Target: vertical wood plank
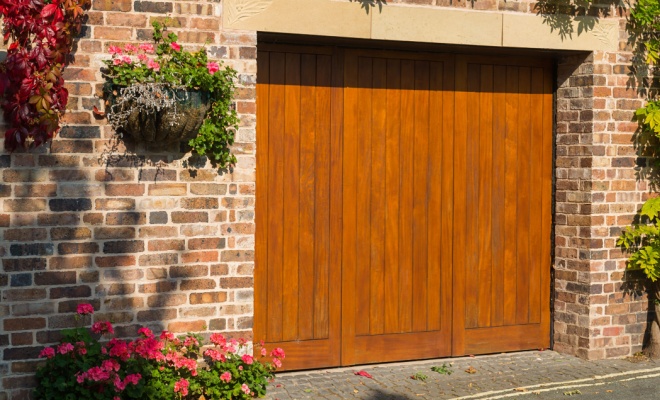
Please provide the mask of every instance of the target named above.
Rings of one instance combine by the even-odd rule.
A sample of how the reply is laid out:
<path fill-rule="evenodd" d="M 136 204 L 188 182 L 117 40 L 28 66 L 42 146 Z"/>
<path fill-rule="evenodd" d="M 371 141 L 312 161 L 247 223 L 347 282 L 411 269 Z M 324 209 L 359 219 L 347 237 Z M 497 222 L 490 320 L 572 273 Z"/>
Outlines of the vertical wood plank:
<path fill-rule="evenodd" d="M 255 338 L 262 341 L 267 339 L 268 271 L 268 165 L 269 137 L 268 133 L 269 127 L 269 81 L 270 69 L 268 52 L 258 52 L 257 59 L 258 78 L 257 87 L 257 142 L 258 146 L 256 155 L 257 161 L 255 219 L 255 267 L 254 271 L 255 283 L 255 307 L 254 326 Z"/>
<path fill-rule="evenodd" d="M 466 234 L 467 215 L 466 200 L 466 168 L 468 125 L 468 80 L 467 59 L 457 56 L 455 74 L 455 102 L 454 139 L 454 162 L 453 191 L 454 195 L 453 232 L 453 307 L 452 355 L 462 355 L 465 351 L 465 337 L 466 277 L 466 260 L 465 251 L 467 247 Z"/>
<path fill-rule="evenodd" d="M 516 323 L 525 325 L 529 319 L 529 272 L 530 268 L 529 251 L 530 192 L 530 153 L 531 113 L 523 110 L 531 110 L 530 95 L 531 76 L 529 67 L 519 67 L 519 103 L 518 136 L 518 155 L 517 166 L 518 170 L 517 197 L 517 266 Z"/>
<path fill-rule="evenodd" d="M 492 198 L 492 285 L 491 308 L 491 326 L 502 326 L 504 319 L 504 271 L 505 205 L 503 194 L 505 190 L 505 146 L 506 124 L 506 66 L 495 66 L 493 83 L 494 87 L 493 100 L 493 128 L 492 151 L 493 160 L 492 175 L 492 193 L 496 194 Z"/>
<path fill-rule="evenodd" d="M 466 192 L 467 224 L 465 228 L 468 240 L 478 242 L 478 234 L 481 223 L 479 219 L 479 180 L 481 171 L 479 169 L 480 140 L 470 140 L 467 147 L 467 157 L 462 160 L 466 165 Z M 479 283 L 475 277 L 479 277 L 479 245 L 472 245 L 465 248 L 466 258 L 465 270 L 466 274 L 466 304 L 465 325 L 466 329 L 478 327 Z M 470 117 L 467 122 L 467 131 L 472 137 L 480 138 L 480 127 L 481 109 L 479 92 L 481 75 L 481 65 L 470 63 L 468 67 L 467 101 L 470 106 Z"/>
<path fill-rule="evenodd" d="M 282 340 L 282 326 L 283 304 L 282 291 L 283 279 L 282 275 L 283 255 L 283 220 L 284 144 L 285 120 L 284 116 L 285 108 L 285 92 L 284 88 L 285 76 L 285 55 L 281 53 L 271 53 L 270 58 L 269 129 L 268 168 L 270 172 L 268 184 L 268 245 L 268 315 L 267 342 L 278 342 Z"/>
<path fill-rule="evenodd" d="M 492 230 L 492 174 L 493 114 L 493 65 L 482 65 L 481 69 L 479 111 L 480 120 L 479 133 L 479 163 L 478 238 L 479 259 L 478 264 L 478 327 L 490 327 L 491 312 L 492 266 L 491 236 Z"/>
<path fill-rule="evenodd" d="M 320 57 L 320 62 L 331 68 L 331 81 L 329 85 L 330 97 L 329 111 L 330 115 L 329 148 L 329 215 L 329 238 L 326 242 L 325 250 L 328 254 L 329 264 L 327 268 L 327 280 L 324 287 L 328 293 L 328 303 L 326 308 L 329 315 L 329 330 L 326 334 L 320 329 L 315 331 L 319 337 L 329 337 L 331 354 L 329 356 L 334 365 L 340 365 L 343 352 L 341 337 L 342 323 L 341 319 L 343 307 L 341 293 L 344 287 L 342 258 L 343 252 L 342 232 L 343 214 L 342 204 L 343 200 L 343 164 L 342 155 L 344 120 L 344 51 L 336 48 L 330 58 Z M 319 82 L 324 82 L 325 73 L 319 72 Z M 322 67 L 319 71 L 325 71 Z"/>
<path fill-rule="evenodd" d="M 398 274 L 399 258 L 399 213 L 400 183 L 400 162 L 399 145 L 401 125 L 401 60 L 389 59 L 387 65 L 387 88 L 386 99 L 387 103 L 386 150 L 385 160 L 386 164 L 386 179 L 385 254 L 385 300 L 384 333 L 397 333 L 399 326 L 399 278 Z"/>
<path fill-rule="evenodd" d="M 430 67 L 429 110 L 429 149 L 428 156 L 429 160 L 428 171 L 429 176 L 428 185 L 428 258 L 427 262 L 428 268 L 428 278 L 427 282 L 428 304 L 427 326 L 428 330 L 439 330 L 441 326 L 441 307 L 442 303 L 441 272 L 441 261 L 444 256 L 441 252 L 442 240 L 441 232 L 442 228 L 442 189 L 443 121 L 443 64 L 439 62 L 431 62 Z"/>
<path fill-rule="evenodd" d="M 357 56 L 347 54 L 345 61 L 344 113 L 342 167 L 343 165 L 342 196 L 341 208 L 342 212 L 342 289 L 341 328 L 342 332 L 341 341 L 342 350 L 341 363 L 350 366 L 353 362 L 353 345 L 356 334 L 356 310 L 357 246 L 357 156 L 359 124 L 359 97 Z M 333 135 L 333 146 L 336 139 Z M 336 173 L 333 167 L 332 174 Z M 335 128 L 332 135 L 336 133 Z"/>
<path fill-rule="evenodd" d="M 370 299 L 371 295 L 370 274 L 371 260 L 370 256 L 371 232 L 370 225 L 371 203 L 371 151 L 372 111 L 372 91 L 371 86 L 373 81 L 372 58 L 368 57 L 358 57 L 358 89 L 359 127 L 357 132 L 358 140 L 357 168 L 359 172 L 357 178 L 357 249 L 358 255 L 357 262 L 356 299 L 356 335 L 365 335 L 369 334 L 370 318 Z"/>
<path fill-rule="evenodd" d="M 401 332 L 412 332 L 413 299 L 412 295 L 413 289 L 413 214 L 413 186 L 410 179 L 401 179 L 400 186 L 400 215 L 399 238 L 399 319 Z M 403 60 L 401 64 L 401 118 L 400 159 L 400 177 L 412 177 L 414 160 L 413 156 L 415 120 L 415 101 L 414 96 L 415 78 L 415 61 Z"/>
<path fill-rule="evenodd" d="M 316 69 L 316 125 L 317 139 L 315 143 L 315 204 L 315 258 L 314 307 L 314 337 L 318 339 L 328 337 L 329 333 L 330 282 L 329 275 L 329 261 L 332 242 L 330 238 L 330 211 L 332 206 L 330 202 L 330 179 L 331 170 L 330 166 L 331 146 L 331 130 L 332 106 L 331 102 L 332 70 L 332 56 L 317 56 Z M 339 264 L 333 263 L 334 268 L 339 270 Z M 340 164 L 336 167 L 340 170 Z M 338 145 L 333 149 L 338 149 Z M 333 187 L 337 187 L 336 183 Z"/>
<path fill-rule="evenodd" d="M 316 293 L 319 288 L 315 287 L 314 275 L 316 262 L 314 257 L 315 249 L 315 172 L 316 120 L 326 116 L 316 114 L 316 56 L 312 54 L 303 54 L 301 60 L 301 68 L 300 109 L 305 111 L 301 113 L 300 132 L 300 214 L 299 255 L 299 340 L 308 340 L 314 338 L 314 308 L 315 298 L 324 295 L 321 293 Z"/>
<path fill-rule="evenodd" d="M 285 120 L 284 149 L 284 194 L 285 198 L 283 215 L 284 239 L 283 249 L 284 253 L 283 272 L 283 341 L 297 339 L 298 329 L 299 278 L 298 274 L 299 252 L 299 221 L 300 165 L 300 54 L 286 53 Z"/>
<path fill-rule="evenodd" d="M 531 183 L 530 188 L 531 192 L 530 203 L 531 207 L 530 216 L 530 264 L 529 287 L 529 323 L 541 323 L 541 281 L 542 239 L 543 210 L 542 206 L 543 182 L 543 154 L 531 157 L 530 179 Z M 536 114 L 532 120 L 531 149 L 543 149 L 543 95 L 544 77 L 542 68 L 533 68 L 531 76 L 531 110 L 541 110 L 541 116 Z"/>
<path fill-rule="evenodd" d="M 386 106 L 387 106 L 386 92 L 387 64 L 384 58 L 373 58 L 373 76 L 372 121 L 372 131 L 363 134 L 371 134 L 371 174 L 372 178 L 371 187 L 371 242 L 370 301 L 370 334 L 375 335 L 382 334 L 384 330 L 384 302 L 385 298 L 384 285 L 385 219 L 385 135 L 387 124 Z"/>
<path fill-rule="evenodd" d="M 428 173 L 429 151 L 428 147 L 429 139 L 429 62 L 416 61 L 415 66 L 415 111 L 413 181 L 414 188 L 413 211 L 413 331 L 425 331 L 427 327 L 428 303 L 428 225 Z"/>
<path fill-rule="evenodd" d="M 440 296 L 442 315 L 440 323 L 443 333 L 447 337 L 451 337 L 453 320 L 452 316 L 453 298 L 453 270 L 454 266 L 453 259 L 453 243 L 454 231 L 453 227 L 454 207 L 454 126 L 455 113 L 454 104 L 455 99 L 454 84 L 455 77 L 454 72 L 454 59 L 443 62 L 444 77 L 443 88 L 442 126 L 442 192 L 441 263 L 441 287 Z M 445 342 L 447 347 L 451 352 L 451 343 Z"/>
<path fill-rule="evenodd" d="M 518 102 L 519 98 L 518 91 L 518 67 L 512 66 L 507 66 L 506 86 L 506 97 L 505 101 L 506 109 L 505 163 L 505 205 L 504 274 L 504 298 L 504 325 L 512 325 L 516 323 L 516 308 L 517 278 L 516 274 L 517 254 L 517 233 L 516 228 L 517 212 L 517 148 Z"/>

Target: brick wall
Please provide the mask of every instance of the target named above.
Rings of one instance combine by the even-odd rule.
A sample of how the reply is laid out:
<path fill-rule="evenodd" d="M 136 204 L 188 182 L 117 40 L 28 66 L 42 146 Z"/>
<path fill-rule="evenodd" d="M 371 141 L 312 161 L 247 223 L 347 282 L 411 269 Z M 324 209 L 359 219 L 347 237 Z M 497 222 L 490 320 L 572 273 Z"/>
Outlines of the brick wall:
<path fill-rule="evenodd" d="M 638 125 L 631 121 L 635 110 L 644 104 L 630 85 L 628 67 L 631 57 L 622 21 L 620 51 L 615 53 L 597 52 L 591 54 L 565 57 L 559 60 L 558 69 L 556 148 L 555 283 L 555 349 L 590 359 L 596 359 L 626 356 L 641 350 L 648 317 L 648 302 L 646 294 L 639 284 L 639 275 L 625 273 L 626 258 L 616 246 L 616 241 L 622 228 L 629 224 L 641 204 L 647 197 L 647 182 L 637 179 L 635 150 L 632 145 L 632 137 Z"/>
<path fill-rule="evenodd" d="M 0 154 L 0 294 L 0 399 L 27 399 L 40 348 L 57 340 L 59 329 L 73 326 L 75 305 L 90 301 L 98 311 L 94 318 L 114 321 L 119 336 L 133 336 L 141 325 L 177 332 L 211 330 L 250 338 L 252 322 L 254 223 L 256 33 L 221 30 L 221 3 L 201 1 L 161 1 L 95 0 L 82 38 L 77 43 L 73 62 L 66 71 L 67 86 L 71 94 L 65 128 L 50 146 L 31 153 Z M 239 86 L 236 97 L 241 126 L 236 137 L 235 153 L 239 162 L 231 172 L 221 173 L 175 148 L 152 150 L 116 142 L 105 120 L 96 119 L 91 112 L 94 105 L 103 108 L 98 96 L 101 84 L 100 61 L 109 46 L 151 39 L 151 21 L 165 18 L 186 48 L 198 47 L 207 41 L 210 55 L 239 71 Z"/>
<path fill-rule="evenodd" d="M 0 153 L 0 319 L 0 400 L 27 398 L 40 348 L 57 340 L 58 329 L 72 326 L 75 305 L 90 301 L 99 312 L 95 318 L 115 321 L 119 336 L 133 336 L 140 325 L 180 332 L 207 329 L 250 337 L 252 323 L 254 224 L 256 33 L 223 30 L 221 23 L 222 2 L 197 0 L 181 1 L 96 0 L 66 76 L 71 96 L 65 127 L 53 144 L 34 153 Z M 636 125 L 630 122 L 632 111 L 641 104 L 632 90 L 626 90 L 628 57 L 623 34 L 621 52 L 570 56 L 559 59 L 557 101 L 555 249 L 555 349 L 590 358 L 617 357 L 638 351 L 646 328 L 646 297 L 626 294 L 623 272 L 626 260 L 613 245 L 621 227 L 627 225 L 644 197 L 645 183 L 636 181 L 634 169 L 635 158 L 630 141 Z M 231 172 L 219 172 L 177 148 L 154 150 L 117 142 L 104 120 L 94 118 L 91 109 L 100 105 L 101 61 L 109 45 L 150 40 L 150 21 L 165 18 L 187 48 L 208 43 L 209 54 L 240 71 L 236 105 L 242 119 L 235 147 L 238 163 Z M 387 2 L 424 6 L 533 12 L 533 2 L 522 1 L 391 0 Z"/>

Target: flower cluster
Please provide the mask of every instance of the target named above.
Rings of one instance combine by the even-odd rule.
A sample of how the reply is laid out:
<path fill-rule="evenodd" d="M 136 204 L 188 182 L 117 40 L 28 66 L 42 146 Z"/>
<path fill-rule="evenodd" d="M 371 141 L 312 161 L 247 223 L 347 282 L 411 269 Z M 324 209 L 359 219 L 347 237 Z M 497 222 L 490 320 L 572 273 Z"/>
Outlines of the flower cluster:
<path fill-rule="evenodd" d="M 90 334 L 109 335 L 115 331 L 108 321 L 100 321 L 93 324 L 90 330 L 79 328 L 64 331 L 62 344 L 42 349 L 40 356 L 46 363 L 37 373 L 38 386 L 35 394 L 37 398 L 52 399 L 62 399 L 71 397 L 115 400 L 144 398 L 157 399 L 225 399 L 246 399 L 265 395 L 267 384 L 272 380 L 274 371 L 281 366 L 285 355 L 282 349 L 277 348 L 268 353 L 261 343 L 254 345 L 254 354 L 259 355 L 260 359 L 248 353 L 248 342 L 242 339 L 227 338 L 217 332 L 209 336 L 210 345 L 205 345 L 203 337 L 195 334 L 178 336 L 164 330 L 158 337 L 147 327 L 139 328 L 138 337 L 131 341 L 114 338 L 102 343 Z M 82 304 L 77 307 L 78 316 L 91 315 L 94 310 L 90 304 Z"/>
<path fill-rule="evenodd" d="M 222 168 L 236 162 L 236 158 L 232 155 L 229 148 L 234 143 L 234 133 L 238 126 L 237 113 L 231 102 L 235 86 L 236 71 L 229 67 L 222 68 L 217 62 L 210 61 L 204 48 L 193 52 L 185 51 L 178 41 L 177 35 L 171 32 L 165 35 L 166 28 L 154 21 L 153 43 L 129 44 L 122 47 L 112 46 L 108 48 L 110 58 L 104 61 L 106 67 L 104 71 L 107 82 L 104 89 L 107 100 L 106 114 L 110 123 L 117 131 L 130 132 L 128 121 L 131 108 L 137 108 L 150 114 L 164 109 L 176 114 L 176 109 L 170 110 L 171 106 L 167 101 L 173 96 L 164 93 L 186 90 L 203 92 L 209 96 L 211 106 L 195 138 L 191 139 L 188 143 L 194 151 L 201 155 L 205 155 Z"/>
<path fill-rule="evenodd" d="M 75 38 L 80 31 L 85 11 L 91 6 L 91 0 L 59 0 L 45 1 L 23 0 L 0 0 L 0 15 L 3 23 L 4 43 L 9 42 L 6 60 L 0 63 L 0 90 L 5 121 L 11 126 L 5 131 L 5 146 L 10 152 L 19 147 L 39 146 L 53 137 L 60 128 L 60 118 L 64 114 L 68 100 L 68 90 L 64 87 L 63 72 Z"/>

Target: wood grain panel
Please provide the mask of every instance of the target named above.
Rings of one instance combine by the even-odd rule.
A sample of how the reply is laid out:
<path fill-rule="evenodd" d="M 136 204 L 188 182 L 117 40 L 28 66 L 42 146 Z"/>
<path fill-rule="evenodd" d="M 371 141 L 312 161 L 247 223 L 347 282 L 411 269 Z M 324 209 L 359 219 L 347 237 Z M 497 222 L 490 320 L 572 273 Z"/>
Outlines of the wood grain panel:
<path fill-rule="evenodd" d="M 525 110 L 531 110 L 531 97 L 530 93 L 531 87 L 531 75 L 529 67 L 520 67 L 518 74 L 518 95 L 519 107 L 517 128 L 518 132 L 517 145 L 518 152 L 517 163 L 517 211 L 516 218 L 517 226 L 516 233 L 517 239 L 516 282 L 516 324 L 526 324 L 529 320 L 529 309 L 530 247 L 529 241 L 530 221 L 530 190 L 532 190 L 530 179 L 531 155 L 530 141 L 531 137 L 531 113 Z"/>

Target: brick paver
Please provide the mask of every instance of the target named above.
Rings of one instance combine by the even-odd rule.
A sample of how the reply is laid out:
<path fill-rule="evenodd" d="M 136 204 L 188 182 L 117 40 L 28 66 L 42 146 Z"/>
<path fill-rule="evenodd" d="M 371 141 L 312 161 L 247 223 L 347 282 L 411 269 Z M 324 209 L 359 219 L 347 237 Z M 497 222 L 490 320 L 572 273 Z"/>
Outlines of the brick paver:
<path fill-rule="evenodd" d="M 347 398 L 368 399 L 451 399 L 493 391 L 510 391 L 514 393 L 516 388 L 527 386 L 585 379 L 590 382 L 596 376 L 651 369 L 660 369 L 660 364 L 652 361 L 632 362 L 628 360 L 613 360 L 587 361 L 550 351 L 531 351 L 495 355 L 364 366 L 278 374 L 275 382 L 270 386 L 268 398 L 274 400 L 303 399 L 343 399 Z M 432 371 L 431 366 L 451 365 L 452 375 L 443 375 Z M 426 381 L 414 380 L 410 377 L 418 372 L 428 376 Z M 355 375 L 361 369 L 372 375 L 373 379 Z M 472 366 L 476 371 L 473 375 L 464 371 Z"/>

